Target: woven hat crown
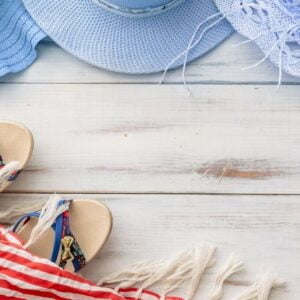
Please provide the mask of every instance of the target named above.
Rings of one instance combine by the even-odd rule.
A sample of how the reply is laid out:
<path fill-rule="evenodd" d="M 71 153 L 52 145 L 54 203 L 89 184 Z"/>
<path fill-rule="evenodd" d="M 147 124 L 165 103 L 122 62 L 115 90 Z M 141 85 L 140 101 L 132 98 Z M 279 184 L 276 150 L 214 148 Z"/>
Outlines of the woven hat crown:
<path fill-rule="evenodd" d="M 93 0 L 96 2 L 101 5 L 123 9 L 131 9 L 135 10 L 144 9 L 151 9 L 164 8 L 164 6 L 172 6 L 174 4 L 185 1 L 183 0 Z"/>

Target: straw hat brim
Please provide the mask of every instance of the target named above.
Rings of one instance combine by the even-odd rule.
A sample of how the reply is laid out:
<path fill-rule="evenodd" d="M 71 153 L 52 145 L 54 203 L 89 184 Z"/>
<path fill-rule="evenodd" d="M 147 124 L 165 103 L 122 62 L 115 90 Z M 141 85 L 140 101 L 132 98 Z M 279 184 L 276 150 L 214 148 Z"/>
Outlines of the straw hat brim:
<path fill-rule="evenodd" d="M 116 72 L 136 74 L 157 72 L 162 70 L 180 53 L 185 50 L 197 26 L 208 17 L 219 12 L 213 0 L 189 0 L 163 13 L 146 17 L 133 17 L 123 16 L 107 11 L 96 4 L 91 0 L 23 0 L 28 11 L 40 27 L 60 46 L 77 57 L 93 65 Z M 189 53 L 188 62 L 206 53 L 218 45 L 234 31 L 228 21 L 223 21 L 207 31 L 200 43 Z M 173 64 L 172 68 L 182 65 L 184 59 L 180 59 Z M 209 23 L 202 26 L 203 30 Z"/>
<path fill-rule="evenodd" d="M 36 58 L 37 54 L 35 48 L 38 43 L 45 37 L 45 33 L 36 25 L 26 10 L 21 0 L 6 0 L 4 1 L 0 1 L 0 76 L 4 76 L 8 73 L 15 73 L 25 69 L 31 65 Z"/>

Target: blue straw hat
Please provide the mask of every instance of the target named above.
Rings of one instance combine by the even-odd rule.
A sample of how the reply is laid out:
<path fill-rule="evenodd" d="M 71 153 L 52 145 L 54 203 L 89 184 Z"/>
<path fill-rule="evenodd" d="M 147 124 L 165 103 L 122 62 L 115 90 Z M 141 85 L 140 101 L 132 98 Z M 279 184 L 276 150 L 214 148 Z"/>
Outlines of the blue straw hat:
<path fill-rule="evenodd" d="M 0 2 L 0 77 L 10 72 L 14 73 L 22 70 L 28 67 L 33 62 L 36 57 L 35 45 L 46 36 L 41 29 L 37 26 L 28 13 L 20 0 L 5 0 Z"/>
<path fill-rule="evenodd" d="M 114 71 L 128 73 L 146 73 L 157 72 L 165 69 L 171 61 L 186 49 L 198 25 L 209 17 L 219 12 L 213 0 L 22 0 L 28 11 L 39 26 L 58 44 L 67 51 L 90 64 Z M 215 47 L 231 34 L 233 30 L 230 24 L 224 20 L 207 31 L 201 40 L 189 53 L 187 61 L 188 62 L 204 54 Z M 180 57 L 172 64 L 171 69 L 183 65 L 184 57 Z M 215 20 L 209 19 L 202 31 Z M 195 38 L 202 34 L 200 29 Z"/>

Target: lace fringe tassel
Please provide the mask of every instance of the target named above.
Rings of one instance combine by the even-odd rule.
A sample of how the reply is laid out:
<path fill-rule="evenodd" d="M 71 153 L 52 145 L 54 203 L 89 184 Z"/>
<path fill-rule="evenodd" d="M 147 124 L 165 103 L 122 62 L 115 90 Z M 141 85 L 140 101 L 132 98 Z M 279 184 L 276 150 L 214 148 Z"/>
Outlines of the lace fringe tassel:
<path fill-rule="evenodd" d="M 243 293 L 236 299 L 239 300 L 251 300 L 255 299 L 260 300 L 268 300 L 271 292 L 273 288 L 277 288 L 285 286 L 285 282 L 279 279 L 278 279 L 276 275 L 272 273 L 263 273 L 260 281 L 256 282 L 252 285 Z"/>
<path fill-rule="evenodd" d="M 227 262 L 222 268 L 218 276 L 216 277 L 215 286 L 211 292 L 209 296 L 209 300 L 217 300 L 221 299 L 223 292 L 223 286 L 225 281 L 232 275 L 243 270 L 244 268 L 244 264 L 238 259 L 232 255 L 228 260 Z"/>

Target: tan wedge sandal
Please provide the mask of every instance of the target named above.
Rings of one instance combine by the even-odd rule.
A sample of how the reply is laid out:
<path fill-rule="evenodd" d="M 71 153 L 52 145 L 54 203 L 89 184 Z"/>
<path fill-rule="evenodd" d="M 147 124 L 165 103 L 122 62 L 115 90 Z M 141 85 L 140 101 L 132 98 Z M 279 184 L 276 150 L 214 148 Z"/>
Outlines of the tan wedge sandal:
<path fill-rule="evenodd" d="M 31 155 L 33 148 L 33 138 L 31 132 L 24 126 L 20 124 L 14 122 L 6 121 L 0 121 L 0 192 L 4 191 L 13 181 L 15 181 L 21 171 L 27 163 Z"/>
<path fill-rule="evenodd" d="M 85 199 L 67 200 L 59 196 L 52 196 L 41 211 L 33 212 L 25 215 L 18 220 L 12 228 L 13 232 L 17 233 L 21 240 L 25 242 L 24 247 L 37 256 L 47 258 L 56 263 L 62 268 L 72 272 L 77 272 L 93 259 L 106 242 L 110 234 L 112 226 L 112 217 L 108 208 L 103 204 L 97 201 Z"/>

